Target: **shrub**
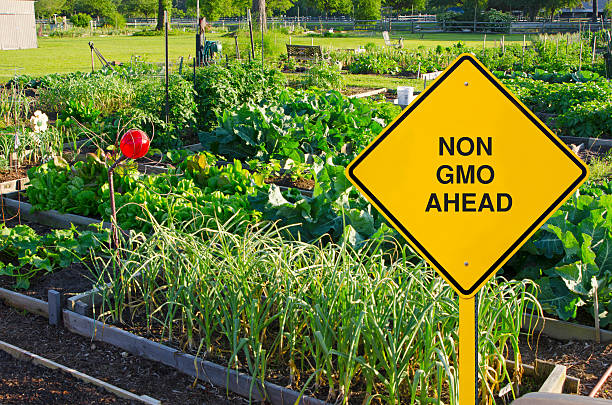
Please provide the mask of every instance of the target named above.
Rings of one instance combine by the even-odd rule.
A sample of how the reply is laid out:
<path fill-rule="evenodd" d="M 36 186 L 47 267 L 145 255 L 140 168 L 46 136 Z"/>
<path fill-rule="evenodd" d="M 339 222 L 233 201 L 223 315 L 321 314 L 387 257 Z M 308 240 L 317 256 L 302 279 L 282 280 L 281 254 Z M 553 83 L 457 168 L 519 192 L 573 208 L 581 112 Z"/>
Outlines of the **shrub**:
<path fill-rule="evenodd" d="M 195 99 L 197 106 L 197 114 L 196 118 L 199 129 L 207 131 L 215 127 L 217 122 L 217 116 L 222 114 L 224 110 L 229 110 L 246 103 L 252 103 L 275 96 L 285 85 L 284 76 L 276 69 L 262 68 L 260 63 L 255 61 L 247 63 L 231 63 L 226 67 L 219 64 L 196 69 L 195 82 Z M 187 80 L 193 80 L 192 73 L 185 73 Z"/>
<path fill-rule="evenodd" d="M 603 138 L 612 139 L 612 103 L 609 101 L 596 101 L 596 100 L 570 107 L 569 111 L 562 114 L 557 117 L 556 122 L 557 127 L 565 134 L 569 136 Z"/>
<path fill-rule="evenodd" d="M 39 100 L 43 110 L 57 112 L 67 108 L 71 100 L 92 100 L 95 108 L 100 111 L 102 115 L 107 115 L 131 105 L 134 94 L 133 86 L 123 78 L 116 74 L 106 74 L 101 71 L 92 74 L 76 73 L 65 75 L 50 75 L 44 78 L 45 86 L 40 92 Z"/>
<path fill-rule="evenodd" d="M 392 58 L 385 52 L 381 52 L 379 53 L 357 54 L 349 66 L 349 71 L 352 73 L 362 73 L 385 74 L 397 74 L 400 70 L 398 61 Z"/>
<path fill-rule="evenodd" d="M 79 27 L 84 28 L 89 26 L 90 24 L 91 18 L 92 17 L 87 14 L 83 13 L 79 13 L 75 14 L 70 17 L 70 21 L 75 27 Z"/>
<path fill-rule="evenodd" d="M 340 89 L 345 87 L 344 80 L 339 70 L 337 65 L 331 65 L 322 61 L 312 66 L 305 77 L 302 82 L 302 86 L 307 88 L 310 87 L 316 87 L 324 89 Z"/>
<path fill-rule="evenodd" d="M 378 47 L 375 43 L 371 42 L 369 42 L 363 47 L 365 48 L 367 52 L 372 52 L 376 51 Z"/>

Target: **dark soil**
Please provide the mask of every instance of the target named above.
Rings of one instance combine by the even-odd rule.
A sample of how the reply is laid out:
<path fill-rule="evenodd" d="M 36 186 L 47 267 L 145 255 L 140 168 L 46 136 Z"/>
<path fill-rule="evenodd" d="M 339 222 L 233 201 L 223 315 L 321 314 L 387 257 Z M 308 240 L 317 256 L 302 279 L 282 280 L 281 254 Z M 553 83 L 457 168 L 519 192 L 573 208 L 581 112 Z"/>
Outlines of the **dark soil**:
<path fill-rule="evenodd" d="M 194 405 L 207 404 L 211 405 L 244 404 L 248 402 L 240 397 L 231 395 L 227 398 L 223 389 L 207 385 L 198 380 L 194 385 L 194 379 L 184 375 L 172 368 L 127 353 L 113 346 L 98 342 L 93 343 L 90 339 L 70 333 L 66 329 L 49 325 L 47 320 L 41 317 L 22 313 L 0 302 L 0 339 L 77 370 L 139 395 L 146 395 L 160 400 L 166 404 Z M 79 402 L 47 402 L 45 404 L 66 403 L 81 403 Z M 90 399 L 87 403 L 99 403 Z M 31 403 L 26 401 L 13 403 Z"/>
<path fill-rule="evenodd" d="M 17 360 L 5 352 L 0 350 L 0 393 L 0 404 L 81 404 L 86 405 L 94 403 L 99 404 L 129 404 L 133 402 L 118 397 L 98 387 L 81 381 L 58 370 L 53 370 L 25 361 Z"/>
<path fill-rule="evenodd" d="M 612 362 L 612 344 L 597 344 L 593 342 L 581 341 L 560 341 L 541 335 L 528 339 L 522 335 L 520 345 L 522 359 L 525 364 L 534 364 L 535 358 L 567 366 L 567 375 L 580 378 L 580 395 L 588 395 L 603 374 Z M 612 380 L 609 379 L 598 393 L 597 398 L 612 399 Z"/>
<path fill-rule="evenodd" d="M 282 176 L 276 176 L 265 179 L 265 183 L 271 183 L 275 184 L 279 186 L 292 187 L 301 189 L 306 190 L 313 190 L 315 183 L 313 179 L 307 179 L 299 178 L 295 180 L 292 179 L 291 176 L 284 175 Z"/>
<path fill-rule="evenodd" d="M 20 293 L 35 298 L 47 301 L 48 291 L 52 289 L 62 293 L 66 299 L 72 296 L 92 289 L 92 284 L 91 280 L 92 276 L 91 272 L 84 263 L 79 262 L 53 272 L 40 275 L 30 279 L 30 287 L 26 290 L 16 290 Z M 13 290 L 15 285 L 15 278 L 6 276 L 0 276 L 0 287 Z"/>
<path fill-rule="evenodd" d="M 8 171 L 0 171 L 0 183 L 14 180 L 21 179 L 27 177 L 27 169 L 30 167 L 21 167 L 17 168 L 14 168 Z"/>

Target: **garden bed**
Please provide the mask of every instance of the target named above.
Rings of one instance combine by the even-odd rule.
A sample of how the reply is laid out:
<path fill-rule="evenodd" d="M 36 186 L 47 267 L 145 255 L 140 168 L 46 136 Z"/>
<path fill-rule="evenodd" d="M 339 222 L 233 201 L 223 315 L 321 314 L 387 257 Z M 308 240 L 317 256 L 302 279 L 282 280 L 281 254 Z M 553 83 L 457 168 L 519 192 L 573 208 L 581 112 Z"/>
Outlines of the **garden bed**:
<path fill-rule="evenodd" d="M 29 279 L 29 285 L 26 289 L 20 288 L 16 289 L 14 277 L 6 276 L 0 276 L 0 287 L 9 290 L 14 290 L 26 296 L 46 301 L 47 299 L 49 290 L 55 290 L 63 294 L 67 298 L 72 296 L 92 289 L 92 281 L 93 275 L 90 268 L 92 264 L 85 262 L 77 261 L 50 272 L 44 270 L 38 271 L 34 277 Z M 3 223 L 8 228 L 12 228 L 18 225 L 24 225 L 33 229 L 37 235 L 42 236 L 52 233 L 57 227 L 40 224 L 15 217 Z"/>
<path fill-rule="evenodd" d="M 98 325 L 92 332 L 95 343 L 69 333 L 65 329 L 50 327 L 44 319 L 34 315 L 20 315 L 14 310 L 0 303 L 0 310 L 8 315 L 4 320 L 0 320 L 0 340 L 15 341 L 23 339 L 22 335 L 33 329 L 40 329 L 36 339 L 28 341 L 26 347 L 33 347 L 40 352 L 53 352 L 56 358 L 75 368 L 89 372 L 95 371 L 102 380 L 118 385 L 125 380 L 112 372 L 112 362 L 120 362 L 125 375 L 127 362 L 130 367 L 141 367 L 145 370 L 152 368 L 147 366 L 148 360 L 142 360 L 124 352 L 117 354 L 117 349 L 102 342 L 109 342 L 134 354 L 163 363 L 170 361 L 177 368 L 184 372 L 194 366 L 192 361 L 181 362 L 179 351 L 151 342 L 109 326 L 101 328 L 101 324 L 90 320 Z M 524 377 L 521 384 L 518 388 L 521 395 L 530 392 L 538 391 L 575 393 L 580 383 L 576 378 L 565 378 L 565 368 L 537 360 L 535 366 L 524 365 Z M 70 311 L 64 311 L 64 323 L 72 331 L 85 336 L 91 326 L 87 326 L 82 317 L 79 321 L 79 315 L 70 315 Z M 198 360 L 203 368 L 201 378 L 205 380 L 225 379 L 224 367 L 215 366 L 207 361 Z M 277 391 L 280 387 L 265 383 L 272 403 L 293 403 L 290 399 L 294 395 L 291 390 Z M 147 393 L 153 391 L 150 383 L 143 386 L 130 385 L 130 390 Z M 245 379 L 242 383 L 234 382 L 242 386 L 243 396 L 247 391 L 249 377 L 243 375 Z M 323 404 L 306 397 L 302 397 L 306 404 Z M 185 393 L 189 395 L 199 391 L 193 389 L 194 384 Z M 360 403 L 361 399 L 352 397 L 350 403 Z M 239 403 L 245 400 L 235 397 L 231 403 Z M 557 368 L 561 368 L 562 374 L 553 376 Z M 61 335 L 61 339 L 49 339 L 49 335 L 56 336 Z M 509 362 L 509 371 L 514 369 L 514 363 Z M 207 401 L 213 404 L 230 403 L 226 402 Z M 100 366 L 100 353 L 105 353 Z M 173 394 L 182 392 L 172 388 Z M 510 398 L 511 394 L 506 394 L 504 401 Z M 128 372 L 127 378 L 135 375 Z M 146 378 L 141 371 L 139 377 Z M 206 388 L 201 384 L 196 384 L 200 388 Z M 167 356 L 172 353 L 173 361 Z M 231 376 L 229 382 L 233 381 L 235 376 Z M 186 404 L 196 403 L 187 400 Z M 194 377 L 200 375 L 196 370 Z M 156 384 L 157 390 L 161 388 Z M 150 377 L 150 371 L 146 377 Z"/>
<path fill-rule="evenodd" d="M 129 354 L 118 348 L 102 342 L 92 343 L 91 337 L 84 337 L 71 333 L 67 329 L 50 326 L 45 318 L 30 314 L 24 314 L 0 302 L 0 339 L 51 359 L 112 384 L 140 395 L 147 395 L 162 401 L 162 403 L 193 405 L 205 403 L 213 405 L 219 405 L 248 403 L 244 399 L 230 394 L 228 398 L 223 390 L 201 382 L 194 384 L 193 378 L 183 375 L 173 368 Z"/>

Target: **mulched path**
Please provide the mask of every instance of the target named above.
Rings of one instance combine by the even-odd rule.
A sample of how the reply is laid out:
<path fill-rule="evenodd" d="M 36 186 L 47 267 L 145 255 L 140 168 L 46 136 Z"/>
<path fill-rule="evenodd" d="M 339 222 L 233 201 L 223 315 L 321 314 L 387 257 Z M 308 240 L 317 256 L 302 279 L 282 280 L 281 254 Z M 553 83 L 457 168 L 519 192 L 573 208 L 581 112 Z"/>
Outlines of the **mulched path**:
<path fill-rule="evenodd" d="M 574 377 L 580 378 L 580 395 L 588 395 L 603 374 L 612 362 L 612 344 L 598 344 L 586 341 L 559 341 L 542 335 L 528 339 L 522 335 L 520 344 L 522 360 L 526 364 L 533 364 L 535 358 L 551 362 L 567 366 L 567 374 Z M 608 379 L 598 394 L 598 398 L 612 399 L 612 379 Z"/>
<path fill-rule="evenodd" d="M 53 370 L 25 361 L 17 360 L 0 349 L 0 400 L 1 404 L 81 404 L 85 405 L 94 404 L 130 404 L 133 402 L 118 397 L 100 388 L 77 379 L 58 370 Z"/>
<path fill-rule="evenodd" d="M 153 397 L 167 404 L 196 405 L 206 404 L 213 405 L 246 404 L 248 401 L 232 394 L 227 398 L 223 389 L 205 384 L 198 380 L 194 385 L 194 379 L 184 375 L 172 368 L 127 353 L 116 347 L 100 342 L 93 343 L 90 339 L 71 333 L 63 328 L 49 325 L 47 320 L 35 315 L 23 313 L 0 302 L 0 339 L 9 343 L 137 394 Z M 99 403 L 96 401 L 90 401 L 86 403 Z"/>

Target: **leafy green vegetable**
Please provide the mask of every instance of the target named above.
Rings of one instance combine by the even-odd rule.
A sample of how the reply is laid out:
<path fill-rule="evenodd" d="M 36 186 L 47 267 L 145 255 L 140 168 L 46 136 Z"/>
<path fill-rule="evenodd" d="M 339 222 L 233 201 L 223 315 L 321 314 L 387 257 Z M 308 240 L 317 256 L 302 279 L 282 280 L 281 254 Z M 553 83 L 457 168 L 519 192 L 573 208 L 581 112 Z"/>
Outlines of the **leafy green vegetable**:
<path fill-rule="evenodd" d="M 49 273 L 73 263 L 82 261 L 88 257 L 92 249 L 96 250 L 100 248 L 101 244 L 108 240 L 108 230 L 78 232 L 74 227 L 66 230 L 54 230 L 48 234 L 41 236 L 28 226 L 20 225 L 8 229 L 4 223 L 0 223 L 0 276 L 14 277 L 16 282 L 16 288 L 27 289 L 30 284 L 30 279 L 42 273 Z"/>

